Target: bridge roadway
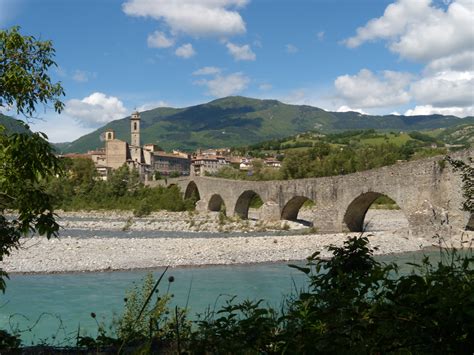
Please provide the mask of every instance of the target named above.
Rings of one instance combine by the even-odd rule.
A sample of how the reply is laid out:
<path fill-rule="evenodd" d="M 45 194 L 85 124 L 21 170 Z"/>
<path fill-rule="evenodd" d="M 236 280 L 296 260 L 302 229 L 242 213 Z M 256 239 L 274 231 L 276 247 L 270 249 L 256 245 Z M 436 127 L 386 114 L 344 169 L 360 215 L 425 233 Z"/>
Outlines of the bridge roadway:
<path fill-rule="evenodd" d="M 306 200 L 312 200 L 315 204 L 315 211 L 312 222 L 320 233 L 356 231 L 363 231 L 365 214 L 372 203 L 381 195 L 386 195 L 395 201 L 406 216 L 412 234 L 429 238 L 436 234 L 445 235 L 474 228 L 473 214 L 462 210 L 463 195 L 461 178 L 459 172 L 454 172 L 450 165 L 443 161 L 444 155 L 426 159 L 406 162 L 362 172 L 339 176 L 275 181 L 242 181 L 208 177 L 194 176 L 147 182 L 150 186 L 163 185 L 169 186 L 178 185 L 184 193 L 185 198 L 196 196 L 199 200 L 196 205 L 197 211 L 219 211 L 224 205 L 227 214 L 247 219 L 250 202 L 255 195 L 259 195 L 264 203 L 261 209 L 261 218 L 269 220 L 281 219 L 295 220 L 300 209 Z M 451 154 L 452 158 L 467 160 L 474 157 L 474 149 Z"/>

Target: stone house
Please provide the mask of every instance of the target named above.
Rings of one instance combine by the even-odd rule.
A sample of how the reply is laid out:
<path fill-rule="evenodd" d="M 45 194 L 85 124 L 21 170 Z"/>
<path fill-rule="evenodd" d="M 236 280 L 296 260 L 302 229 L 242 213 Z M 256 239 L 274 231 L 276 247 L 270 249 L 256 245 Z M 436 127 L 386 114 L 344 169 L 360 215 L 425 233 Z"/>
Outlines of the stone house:
<path fill-rule="evenodd" d="M 130 119 L 131 135 L 131 143 L 117 139 L 113 130 L 107 130 L 105 133 L 105 157 L 99 165 L 99 157 L 95 160 L 97 168 L 116 169 L 126 164 L 130 168 L 137 169 L 143 180 L 147 180 L 152 179 L 155 173 L 158 172 L 162 175 L 166 176 L 172 173 L 176 173 L 180 175 L 189 175 L 191 161 L 189 155 L 179 152 L 168 153 L 158 150 L 157 146 L 153 144 L 140 145 L 140 115 L 137 111 L 132 114 Z"/>

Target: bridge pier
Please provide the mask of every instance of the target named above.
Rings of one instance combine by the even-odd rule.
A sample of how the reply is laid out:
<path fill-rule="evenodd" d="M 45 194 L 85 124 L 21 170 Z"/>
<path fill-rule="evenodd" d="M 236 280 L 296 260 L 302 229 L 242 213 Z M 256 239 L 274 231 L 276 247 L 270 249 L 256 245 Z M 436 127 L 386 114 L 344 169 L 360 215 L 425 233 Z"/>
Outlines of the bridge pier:
<path fill-rule="evenodd" d="M 277 221 L 281 219 L 280 218 L 281 214 L 279 205 L 275 202 L 271 201 L 267 201 L 269 202 L 264 203 L 260 209 L 260 219 L 265 220 L 273 221 Z"/>
<path fill-rule="evenodd" d="M 339 233 L 349 231 L 341 223 L 341 218 L 336 211 L 333 206 L 318 206 L 315 211 L 314 216 L 312 220 L 313 225 L 316 230 L 321 233 Z"/>
<path fill-rule="evenodd" d="M 195 210 L 200 213 L 204 213 L 208 211 L 208 201 L 201 199 L 196 202 Z"/>
<path fill-rule="evenodd" d="M 469 227 L 469 213 L 465 211 L 453 209 L 448 209 L 432 204 L 428 201 L 424 201 L 421 207 L 411 213 L 407 217 L 410 225 L 410 229 L 413 235 L 426 238 L 432 238 L 435 243 L 439 237 L 440 238 L 447 240 L 454 236 L 458 236 Z"/>

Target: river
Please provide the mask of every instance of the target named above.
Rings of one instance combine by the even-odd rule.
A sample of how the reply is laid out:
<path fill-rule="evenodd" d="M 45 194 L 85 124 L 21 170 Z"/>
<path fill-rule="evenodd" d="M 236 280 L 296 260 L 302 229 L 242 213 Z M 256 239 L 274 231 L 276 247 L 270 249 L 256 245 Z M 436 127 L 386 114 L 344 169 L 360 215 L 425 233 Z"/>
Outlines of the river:
<path fill-rule="evenodd" d="M 23 345 L 37 344 L 44 342 L 57 345 L 73 342 L 78 331 L 82 334 L 97 335 L 97 324 L 90 314 L 94 312 L 99 322 L 109 325 L 115 314 L 119 314 L 123 308 L 125 291 L 141 280 L 150 270 L 135 271 L 56 274 L 33 274 L 29 275 L 13 274 L 7 284 L 7 292 L 0 296 L 0 328 L 10 332 L 19 331 L 23 340 Z M 279 307 L 285 296 L 305 286 L 305 275 L 283 263 L 267 263 L 246 265 L 187 267 L 169 269 L 159 289 L 161 293 L 169 292 L 174 295 L 172 305 L 185 306 L 188 302 L 190 318 L 196 319 L 196 313 L 203 313 L 207 308 L 222 305 L 225 300 L 237 294 L 239 300 L 248 299 L 264 299 L 270 306 Z M 439 258 L 439 251 L 425 251 L 379 256 L 378 260 L 385 262 L 395 261 L 401 265 L 418 260 L 426 254 L 435 259 Z M 163 269 L 151 270 L 156 278 L 162 273 Z M 168 281 L 168 276 L 173 276 L 175 280 L 171 285 Z M 401 272 L 408 272 L 411 267 L 405 265 Z"/>

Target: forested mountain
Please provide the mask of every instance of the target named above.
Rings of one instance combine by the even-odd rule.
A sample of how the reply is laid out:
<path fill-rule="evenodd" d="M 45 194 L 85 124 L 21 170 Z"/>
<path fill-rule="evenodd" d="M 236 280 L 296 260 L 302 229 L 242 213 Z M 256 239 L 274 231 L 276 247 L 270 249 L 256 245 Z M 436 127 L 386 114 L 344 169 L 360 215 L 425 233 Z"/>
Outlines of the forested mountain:
<path fill-rule="evenodd" d="M 141 143 L 155 143 L 167 150 L 173 149 L 192 150 L 199 148 L 248 145 L 266 140 L 285 137 L 310 130 L 318 130 L 324 133 L 360 129 L 367 129 L 403 131 L 421 130 L 452 127 L 461 124 L 474 124 L 474 116 L 462 119 L 452 116 L 435 115 L 423 116 L 398 116 L 394 115 L 378 116 L 365 115 L 354 112 L 330 112 L 314 107 L 303 105 L 288 105 L 275 100 L 263 100 L 241 97 L 227 97 L 204 104 L 183 108 L 158 108 L 141 112 L 142 124 Z M 58 150 L 65 152 L 84 152 L 105 145 L 100 140 L 100 134 L 109 128 L 115 130 L 117 138 L 129 141 L 130 137 L 129 116 L 112 122 L 68 144 L 58 145 Z"/>

